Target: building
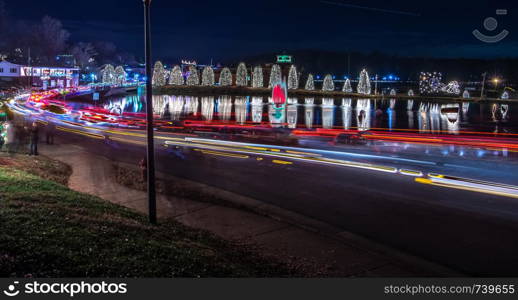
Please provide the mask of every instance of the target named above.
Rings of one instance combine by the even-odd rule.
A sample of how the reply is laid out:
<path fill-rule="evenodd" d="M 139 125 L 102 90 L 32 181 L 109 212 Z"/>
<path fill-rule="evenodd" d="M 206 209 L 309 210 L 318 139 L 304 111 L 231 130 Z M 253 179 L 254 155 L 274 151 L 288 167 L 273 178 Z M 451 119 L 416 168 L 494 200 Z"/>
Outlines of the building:
<path fill-rule="evenodd" d="M 8 82 L 13 85 L 31 85 L 34 87 L 40 87 L 44 89 L 51 88 L 58 88 L 75 87 L 79 85 L 79 68 L 69 67 L 61 67 L 29 66 L 14 64 L 4 60 L 0 62 L 0 81 Z"/>

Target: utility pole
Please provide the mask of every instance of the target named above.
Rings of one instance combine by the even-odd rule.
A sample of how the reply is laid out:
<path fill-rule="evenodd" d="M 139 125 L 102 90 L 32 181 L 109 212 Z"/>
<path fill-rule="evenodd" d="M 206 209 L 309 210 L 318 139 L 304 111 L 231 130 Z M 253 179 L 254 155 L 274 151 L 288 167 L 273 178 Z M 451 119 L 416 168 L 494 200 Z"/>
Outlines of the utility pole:
<path fill-rule="evenodd" d="M 152 91 L 152 81 L 151 58 L 151 39 L 150 16 L 150 12 L 151 0 L 143 0 L 144 5 L 145 29 L 145 53 L 146 75 L 146 102 L 147 136 L 147 180 L 148 198 L 149 220 L 151 224 L 157 224 L 156 199 L 155 172 L 154 140 L 154 130 Z"/>
<path fill-rule="evenodd" d="M 377 92 L 378 80 L 378 76 L 376 73 L 375 78 L 375 95 L 379 94 Z"/>
<path fill-rule="evenodd" d="M 482 74 L 483 76 L 482 86 L 481 90 L 481 94 L 480 98 L 483 99 L 484 97 L 485 82 L 486 80 L 487 72 L 486 72 Z"/>

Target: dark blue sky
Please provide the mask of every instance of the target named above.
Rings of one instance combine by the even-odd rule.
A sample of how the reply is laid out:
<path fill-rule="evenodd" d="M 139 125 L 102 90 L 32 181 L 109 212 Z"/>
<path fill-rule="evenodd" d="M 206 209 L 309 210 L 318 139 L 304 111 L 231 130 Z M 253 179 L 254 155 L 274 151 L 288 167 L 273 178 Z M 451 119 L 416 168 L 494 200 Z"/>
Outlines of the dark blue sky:
<path fill-rule="evenodd" d="M 329 4 L 319 0 L 261 0 L 195 1 L 153 0 L 153 11 L 154 52 L 157 58 L 176 58 L 196 59 L 203 62 L 212 58 L 217 61 L 269 52 L 277 52 L 304 49 L 375 51 L 414 56 L 457 57 L 486 57 L 518 56 L 518 20 L 515 16 L 518 12 L 518 1 L 420 1 L 328 0 L 346 6 Z M 27 20 L 37 20 L 46 14 L 61 19 L 75 41 L 112 40 L 120 47 L 141 57 L 142 25 L 142 0 L 90 0 L 86 1 L 56 0 L 41 1 L 35 0 L 5 0 L 12 15 Z M 510 35 L 499 44 L 487 44 L 479 41 L 471 34 L 475 28 L 488 35 L 497 33 L 504 29 L 509 30 Z M 499 22 L 498 28 L 492 32 L 484 30 L 482 23 L 486 17 L 495 17 Z M 508 16 L 496 16 L 495 9 L 508 9 Z"/>

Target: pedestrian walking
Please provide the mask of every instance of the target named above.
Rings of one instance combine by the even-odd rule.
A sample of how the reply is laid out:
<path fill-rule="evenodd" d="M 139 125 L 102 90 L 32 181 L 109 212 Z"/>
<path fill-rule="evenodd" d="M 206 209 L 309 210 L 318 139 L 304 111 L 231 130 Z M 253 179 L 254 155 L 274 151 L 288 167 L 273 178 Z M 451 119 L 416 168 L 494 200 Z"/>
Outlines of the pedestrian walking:
<path fill-rule="evenodd" d="M 38 149 L 39 131 L 38 124 L 35 122 L 33 122 L 31 128 L 29 129 L 30 139 L 30 144 L 29 155 L 38 155 Z"/>

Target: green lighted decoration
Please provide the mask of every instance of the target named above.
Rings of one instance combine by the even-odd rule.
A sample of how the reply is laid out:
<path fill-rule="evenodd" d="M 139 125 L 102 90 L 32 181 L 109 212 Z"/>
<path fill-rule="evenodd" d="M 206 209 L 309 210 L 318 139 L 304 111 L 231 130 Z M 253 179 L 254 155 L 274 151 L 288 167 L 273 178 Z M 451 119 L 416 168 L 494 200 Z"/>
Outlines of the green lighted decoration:
<path fill-rule="evenodd" d="M 292 63 L 292 56 L 290 55 L 277 55 L 277 63 Z"/>

